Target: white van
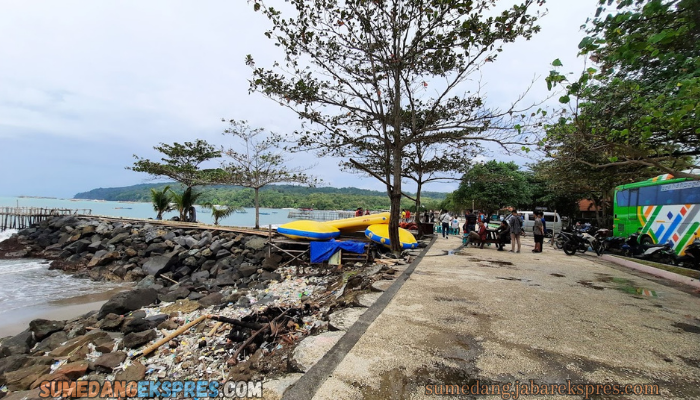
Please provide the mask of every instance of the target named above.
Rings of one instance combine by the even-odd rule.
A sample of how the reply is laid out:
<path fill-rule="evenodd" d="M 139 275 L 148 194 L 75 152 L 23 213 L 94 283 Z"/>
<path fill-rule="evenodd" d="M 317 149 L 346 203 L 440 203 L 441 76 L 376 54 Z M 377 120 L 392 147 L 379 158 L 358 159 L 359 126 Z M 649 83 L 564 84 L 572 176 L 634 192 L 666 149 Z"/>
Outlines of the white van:
<path fill-rule="evenodd" d="M 550 237 L 554 234 L 556 234 L 561 231 L 562 227 L 562 220 L 559 214 L 555 212 L 547 212 L 543 212 L 546 223 L 546 237 Z M 533 211 L 518 211 L 519 214 L 523 216 L 524 219 L 523 228 L 527 234 L 532 234 L 534 227 L 535 216 Z"/>

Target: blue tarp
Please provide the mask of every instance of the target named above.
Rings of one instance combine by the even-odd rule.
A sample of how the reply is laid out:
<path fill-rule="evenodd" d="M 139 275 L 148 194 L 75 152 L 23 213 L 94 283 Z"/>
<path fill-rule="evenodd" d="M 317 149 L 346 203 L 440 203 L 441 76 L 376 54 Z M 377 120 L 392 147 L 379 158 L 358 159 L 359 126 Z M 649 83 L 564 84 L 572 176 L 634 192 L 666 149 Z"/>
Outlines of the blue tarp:
<path fill-rule="evenodd" d="M 364 253 L 366 243 L 354 241 L 338 241 L 333 240 L 326 242 L 310 242 L 310 253 L 311 263 L 321 263 L 327 260 L 339 249 L 345 250 L 354 253 Z"/>

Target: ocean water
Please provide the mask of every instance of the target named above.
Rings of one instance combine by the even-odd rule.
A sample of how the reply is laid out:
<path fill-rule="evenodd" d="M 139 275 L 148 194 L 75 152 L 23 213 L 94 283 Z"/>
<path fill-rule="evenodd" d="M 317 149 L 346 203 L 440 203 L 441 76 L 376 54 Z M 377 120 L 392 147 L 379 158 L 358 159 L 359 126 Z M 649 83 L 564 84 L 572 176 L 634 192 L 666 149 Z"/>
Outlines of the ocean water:
<path fill-rule="evenodd" d="M 79 209 L 90 209 L 92 215 L 96 215 L 116 217 L 147 218 L 155 218 L 156 214 L 150 202 L 123 202 L 65 199 L 57 199 L 17 197 L 0 197 L 0 207 L 33 207 Z M 260 227 L 266 227 L 270 225 L 276 226 L 295 220 L 288 218 L 289 209 L 280 209 L 260 208 Z M 228 226 L 251 227 L 255 225 L 255 208 L 245 208 L 246 213 L 235 213 L 230 216 L 219 221 L 219 225 Z M 197 206 L 197 220 L 202 223 L 213 224 L 213 218 L 210 211 Z M 169 219 L 179 214 L 175 211 L 164 214 L 164 219 Z"/>

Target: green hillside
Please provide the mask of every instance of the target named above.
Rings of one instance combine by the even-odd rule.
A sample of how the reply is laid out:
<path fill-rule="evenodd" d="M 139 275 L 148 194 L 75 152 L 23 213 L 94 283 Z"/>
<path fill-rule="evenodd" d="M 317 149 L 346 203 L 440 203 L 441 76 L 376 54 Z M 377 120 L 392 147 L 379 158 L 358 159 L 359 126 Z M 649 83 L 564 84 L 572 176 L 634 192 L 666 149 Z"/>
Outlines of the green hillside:
<path fill-rule="evenodd" d="M 260 190 L 260 207 L 277 208 L 291 207 L 295 208 L 334 209 L 345 209 L 350 210 L 359 207 L 368 208 L 372 210 L 386 209 L 390 207 L 389 200 L 385 192 L 348 187 L 344 188 L 322 187 L 311 188 L 302 186 L 290 185 L 268 185 Z M 160 189 L 168 185 L 176 191 L 184 190 L 178 183 L 154 183 L 152 184 L 141 184 L 116 188 L 99 188 L 76 194 L 74 199 L 92 199 L 112 201 L 150 201 L 150 188 L 156 188 Z M 216 185 L 196 188 L 204 194 L 200 197 L 199 204 L 206 203 L 246 207 L 254 207 L 254 190 L 235 186 Z M 422 196 L 422 204 L 427 208 L 437 208 L 439 202 L 445 199 L 446 193 L 434 192 L 424 192 Z M 411 208 L 414 204 L 408 200 L 403 200 L 402 205 L 406 208 Z"/>

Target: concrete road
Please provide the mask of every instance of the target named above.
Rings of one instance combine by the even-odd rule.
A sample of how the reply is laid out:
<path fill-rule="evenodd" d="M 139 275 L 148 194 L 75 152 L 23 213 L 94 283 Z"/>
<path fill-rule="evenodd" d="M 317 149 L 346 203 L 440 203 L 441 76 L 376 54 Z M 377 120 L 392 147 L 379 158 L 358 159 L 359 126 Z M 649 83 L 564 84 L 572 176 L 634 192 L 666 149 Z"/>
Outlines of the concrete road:
<path fill-rule="evenodd" d="M 451 398 L 476 398 L 469 391 L 486 385 L 523 383 L 548 384 L 631 384 L 659 384 L 660 395 L 652 398 L 700 399 L 700 298 L 692 290 L 619 267 L 589 255 L 570 257 L 545 245 L 545 253 L 532 253 L 532 237 L 525 237 L 522 253 L 497 252 L 493 246 L 484 249 L 462 248 L 458 237 L 438 239 L 393 299 L 316 393 L 314 399 L 413 399 L 436 398 L 426 392 L 426 385 L 450 384 L 449 389 L 430 385 L 428 392 L 463 390 Z M 599 394 L 588 398 L 634 399 L 651 397 L 631 395 L 604 395 L 601 386 Z M 519 395 L 524 399 L 563 398 L 559 396 Z M 510 394 L 477 397 L 481 399 L 515 398 Z M 570 399 L 586 398 L 579 392 Z"/>

